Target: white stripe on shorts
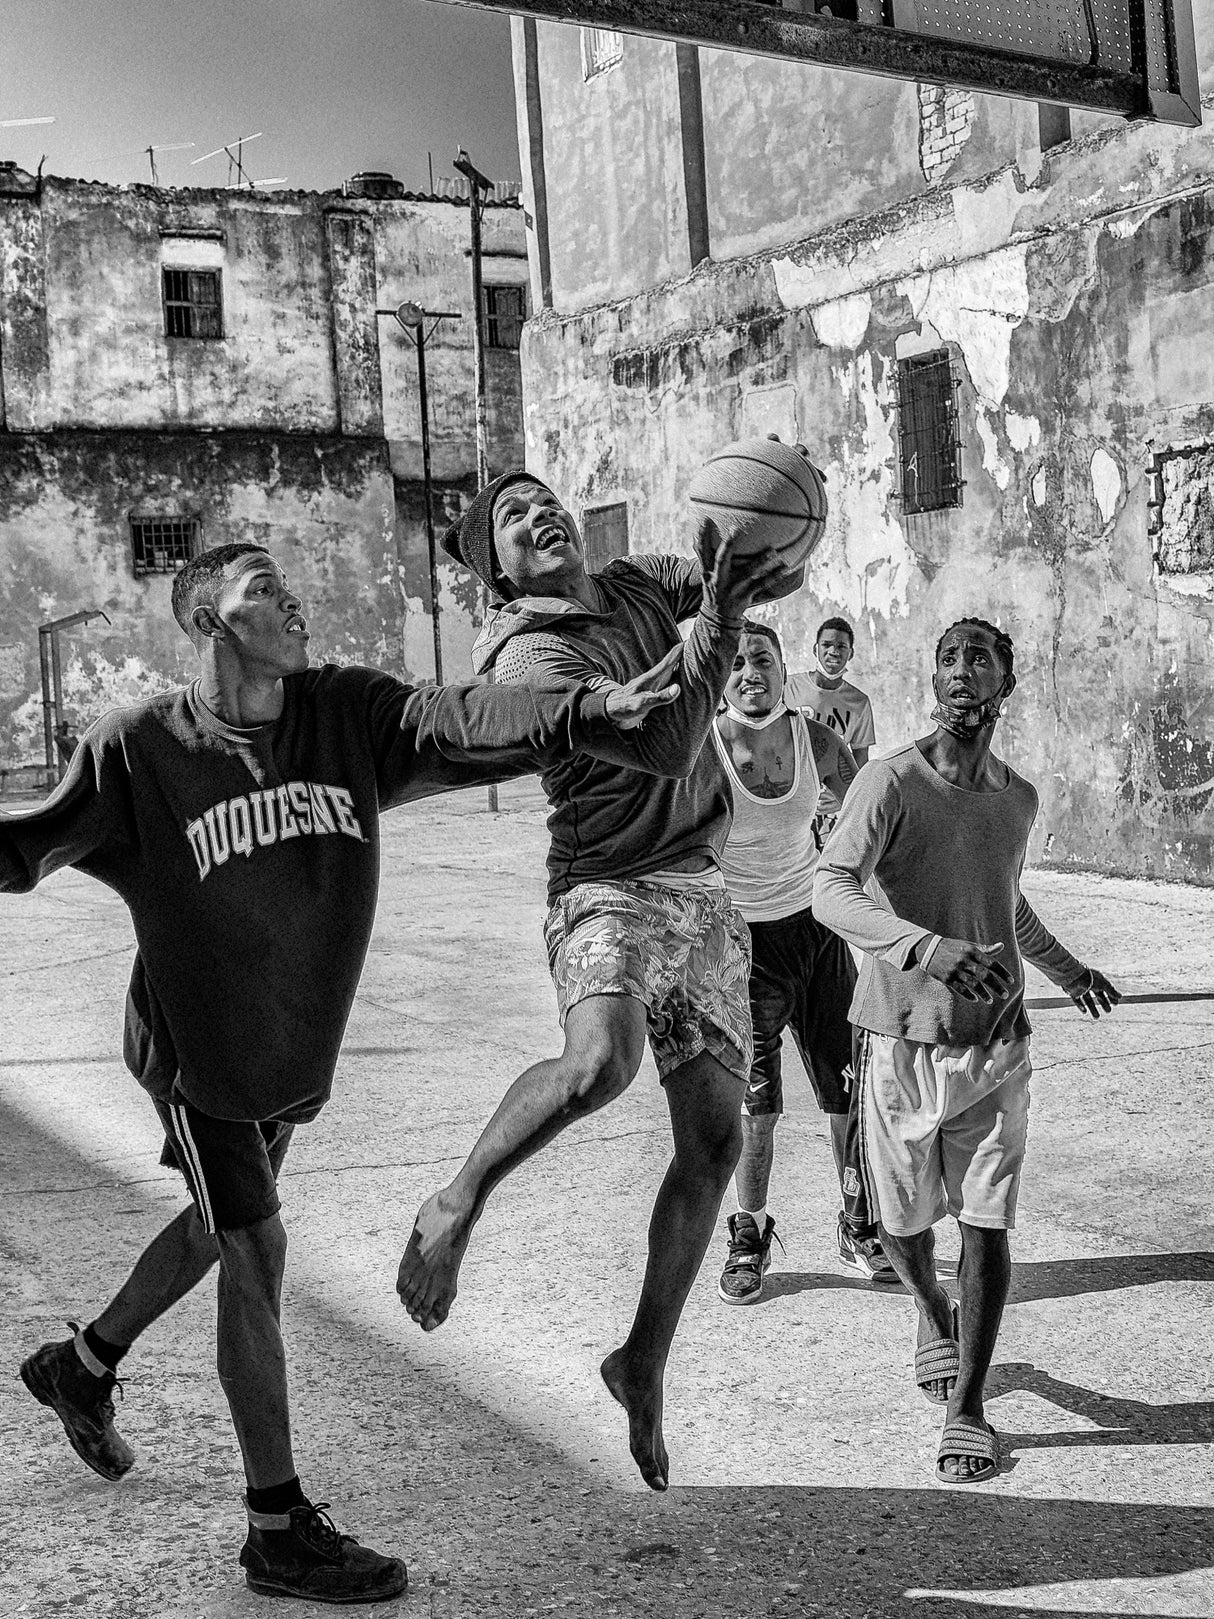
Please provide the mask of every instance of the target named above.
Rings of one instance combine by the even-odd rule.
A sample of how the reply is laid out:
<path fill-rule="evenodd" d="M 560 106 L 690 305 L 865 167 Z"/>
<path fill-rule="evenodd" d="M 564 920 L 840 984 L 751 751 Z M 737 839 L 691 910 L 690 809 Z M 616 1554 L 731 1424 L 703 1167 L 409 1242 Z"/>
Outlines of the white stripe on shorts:
<path fill-rule="evenodd" d="M 192 1137 L 184 1108 L 179 1104 L 168 1103 L 168 1108 L 173 1125 L 176 1144 L 181 1151 L 181 1165 L 202 1219 L 205 1231 L 209 1234 L 215 1234 L 216 1230 L 212 1208 L 197 1149 Z"/>

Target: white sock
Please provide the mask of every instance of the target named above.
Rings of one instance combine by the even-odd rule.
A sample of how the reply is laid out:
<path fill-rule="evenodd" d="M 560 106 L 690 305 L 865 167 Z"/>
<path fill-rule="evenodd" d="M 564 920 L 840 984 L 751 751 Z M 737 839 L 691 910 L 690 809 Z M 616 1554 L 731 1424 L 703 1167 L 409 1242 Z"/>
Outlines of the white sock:
<path fill-rule="evenodd" d="M 768 1215 L 766 1204 L 759 1211 L 739 1210 L 739 1212 L 747 1213 L 755 1222 L 761 1236 L 765 1232 Z"/>

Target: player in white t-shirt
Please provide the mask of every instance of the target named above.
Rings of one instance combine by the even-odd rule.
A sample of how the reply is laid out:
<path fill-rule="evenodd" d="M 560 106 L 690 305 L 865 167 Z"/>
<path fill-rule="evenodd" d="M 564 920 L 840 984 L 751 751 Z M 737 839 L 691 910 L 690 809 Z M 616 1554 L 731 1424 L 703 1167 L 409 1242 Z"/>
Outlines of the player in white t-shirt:
<path fill-rule="evenodd" d="M 802 709 L 840 735 L 859 766 L 864 765 L 875 742 L 872 706 L 868 695 L 842 677 L 854 654 L 854 632 L 849 622 L 842 618 L 829 618 L 820 625 L 815 640 L 816 670 L 789 674 L 786 679 L 784 701 L 789 707 Z"/>
<path fill-rule="evenodd" d="M 739 1211 L 728 1219 L 729 1252 L 717 1291 L 727 1304 L 749 1304 L 760 1298 L 776 1225 L 766 1208 L 774 1151 L 774 1129 L 783 1108 L 781 1038 L 790 1028 L 821 1109 L 827 1113 L 842 1200 L 837 1239 L 841 1259 L 867 1277 L 895 1279 L 877 1239 L 860 1166 L 858 1111 L 851 1106 L 852 1032 L 848 1017 L 856 972 L 847 946 L 814 918 L 809 907 L 821 842 L 823 813 L 836 813 L 857 770 L 847 748 L 835 731 L 783 703 L 784 665 L 778 637 L 769 625 L 747 620 L 725 693 L 726 706 L 710 732 L 732 790 L 733 820 L 721 863 L 733 902 L 749 925 L 753 954 L 748 993 L 755 1038 L 754 1059 L 743 1104 L 743 1148 L 735 1176 Z"/>

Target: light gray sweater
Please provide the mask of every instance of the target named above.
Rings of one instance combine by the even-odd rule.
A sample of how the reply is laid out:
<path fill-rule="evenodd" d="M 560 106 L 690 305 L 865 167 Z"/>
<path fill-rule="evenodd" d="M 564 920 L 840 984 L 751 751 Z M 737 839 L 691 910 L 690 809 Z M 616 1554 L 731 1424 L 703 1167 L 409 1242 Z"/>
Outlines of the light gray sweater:
<path fill-rule="evenodd" d="M 1031 1029 L 1024 1005 L 1024 958 L 1065 990 L 1081 981 L 1087 970 L 1050 934 L 1021 893 L 1019 883 L 1039 797 L 1031 784 L 1008 767 L 1008 785 L 998 792 L 972 792 L 947 783 L 912 743 L 890 757 L 870 762 L 859 772 L 821 857 L 813 888 L 814 916 L 865 954 L 849 1017 L 859 1028 L 929 1044 L 962 1047 L 1027 1036 Z M 997 959 L 1013 977 L 1010 996 L 994 1005 L 958 998 L 912 961 L 918 941 L 935 934 L 1005 947 Z M 881 903 L 864 890 L 874 875 L 884 899 Z"/>

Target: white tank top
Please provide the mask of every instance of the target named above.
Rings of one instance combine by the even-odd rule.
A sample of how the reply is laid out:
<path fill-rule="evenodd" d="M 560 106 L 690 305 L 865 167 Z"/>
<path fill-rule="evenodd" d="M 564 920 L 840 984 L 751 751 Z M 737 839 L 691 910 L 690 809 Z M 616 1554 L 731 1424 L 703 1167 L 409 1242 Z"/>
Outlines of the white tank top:
<path fill-rule="evenodd" d="M 807 725 L 800 712 L 790 711 L 794 748 L 794 778 L 790 791 L 776 799 L 760 798 L 748 790 L 737 775 L 726 743 L 714 722 L 711 734 L 732 788 L 734 807 L 733 822 L 721 861 L 726 885 L 745 921 L 774 921 L 809 908 L 819 851 L 813 824 L 821 789 Z"/>

